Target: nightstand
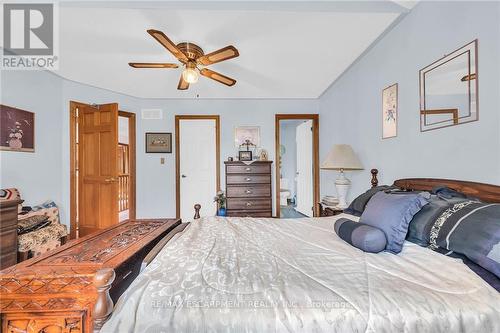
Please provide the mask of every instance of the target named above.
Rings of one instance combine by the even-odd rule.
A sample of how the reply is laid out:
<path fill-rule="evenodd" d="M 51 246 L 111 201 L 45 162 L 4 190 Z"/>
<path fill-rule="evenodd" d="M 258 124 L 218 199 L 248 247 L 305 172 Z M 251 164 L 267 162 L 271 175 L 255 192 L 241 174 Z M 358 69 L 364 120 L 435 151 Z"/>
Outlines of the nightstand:
<path fill-rule="evenodd" d="M 343 210 L 337 207 L 331 206 L 326 206 L 321 203 L 319 203 L 320 216 L 323 217 L 339 215 L 339 214 L 343 213 Z"/>

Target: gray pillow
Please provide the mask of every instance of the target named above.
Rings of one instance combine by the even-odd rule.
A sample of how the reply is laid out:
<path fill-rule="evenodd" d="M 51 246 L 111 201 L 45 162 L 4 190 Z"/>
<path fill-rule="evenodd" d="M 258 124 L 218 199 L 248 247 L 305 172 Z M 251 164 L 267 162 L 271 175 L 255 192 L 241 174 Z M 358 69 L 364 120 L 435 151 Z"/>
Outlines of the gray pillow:
<path fill-rule="evenodd" d="M 395 187 L 391 186 L 383 185 L 381 186 L 373 187 L 357 197 L 352 201 L 348 208 L 344 210 L 345 213 L 357 216 L 361 216 L 366 206 L 366 205 L 373 195 L 375 195 L 377 192 L 395 188 Z"/>
<path fill-rule="evenodd" d="M 399 193 L 395 194 L 391 193 L 378 192 L 369 201 L 360 219 L 360 222 L 380 229 L 385 233 L 387 240 L 386 250 L 395 254 L 400 253 L 408 230 L 408 226 L 414 215 L 420 211 L 428 202 L 426 198 L 422 194 L 406 193 Z"/>
<path fill-rule="evenodd" d="M 377 228 L 361 223 L 344 218 L 341 218 L 336 221 L 334 227 L 335 231 L 339 237 L 351 245 L 364 251 L 364 252 L 377 253 L 385 249 L 386 245 L 386 237 L 383 231 Z"/>

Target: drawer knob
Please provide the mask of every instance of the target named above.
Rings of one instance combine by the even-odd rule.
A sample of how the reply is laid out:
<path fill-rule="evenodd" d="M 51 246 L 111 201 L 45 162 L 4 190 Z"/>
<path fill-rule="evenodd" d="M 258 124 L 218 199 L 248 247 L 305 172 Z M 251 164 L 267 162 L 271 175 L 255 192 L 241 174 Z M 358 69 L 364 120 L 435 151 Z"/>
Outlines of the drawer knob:
<path fill-rule="evenodd" d="M 251 178 L 247 177 L 245 180 L 248 182 L 251 181 Z"/>
<path fill-rule="evenodd" d="M 247 202 L 246 205 L 247 207 L 252 206 L 252 203 L 251 202 Z"/>
<path fill-rule="evenodd" d="M 250 167 L 246 167 L 245 170 L 247 171 L 251 171 L 251 168 Z"/>
<path fill-rule="evenodd" d="M 246 194 L 250 194 L 253 192 L 250 190 L 246 190 L 246 192 L 245 190 Z"/>

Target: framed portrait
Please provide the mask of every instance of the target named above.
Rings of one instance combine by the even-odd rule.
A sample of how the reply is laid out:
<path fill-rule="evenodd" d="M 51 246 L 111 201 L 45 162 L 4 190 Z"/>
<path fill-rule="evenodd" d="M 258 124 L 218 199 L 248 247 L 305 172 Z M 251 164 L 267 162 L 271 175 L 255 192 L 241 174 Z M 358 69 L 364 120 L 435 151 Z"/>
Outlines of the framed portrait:
<path fill-rule="evenodd" d="M 239 160 L 242 161 L 252 161 L 252 151 L 239 151 Z"/>
<path fill-rule="evenodd" d="M 145 134 L 146 153 L 172 153 L 172 133 L 157 133 L 149 132 Z"/>
<path fill-rule="evenodd" d="M 260 127 L 256 126 L 241 126 L 235 128 L 235 147 L 239 147 L 247 142 L 247 140 L 256 147 L 260 147 Z"/>
<path fill-rule="evenodd" d="M 382 95 L 382 125 L 382 137 L 383 139 L 395 137 L 397 136 L 398 112 L 398 84 L 396 83 L 384 89 Z"/>
<path fill-rule="evenodd" d="M 35 125 L 34 121 L 35 113 L 11 107 L 4 105 L 0 105 L 0 150 L 27 152 L 34 152 L 35 130 Z"/>

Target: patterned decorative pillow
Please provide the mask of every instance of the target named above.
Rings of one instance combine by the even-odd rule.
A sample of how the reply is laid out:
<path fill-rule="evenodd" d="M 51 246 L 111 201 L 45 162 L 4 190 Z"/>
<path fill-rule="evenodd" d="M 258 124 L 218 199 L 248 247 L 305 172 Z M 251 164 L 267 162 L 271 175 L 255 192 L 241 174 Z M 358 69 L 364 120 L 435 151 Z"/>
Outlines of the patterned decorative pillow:
<path fill-rule="evenodd" d="M 385 233 L 381 230 L 372 226 L 357 222 L 345 218 L 341 218 L 335 222 L 335 231 L 340 238 L 355 247 L 365 252 L 376 253 L 380 252 L 384 250 L 387 242 Z"/>
<path fill-rule="evenodd" d="M 406 239 L 409 241 L 425 247 L 429 246 L 430 242 L 430 232 L 435 221 L 444 211 L 453 205 L 468 200 L 457 197 L 446 198 L 439 195 L 431 195 L 428 205 L 426 205 L 414 216 L 409 225 L 408 232 Z"/>
<path fill-rule="evenodd" d="M 17 188 L 10 188 L 6 189 L 0 189 L 0 201 L 15 200 L 20 200 L 21 198 L 20 194 Z M 19 204 L 18 207 L 18 212 L 19 214 L 22 210 L 22 204 Z"/>
<path fill-rule="evenodd" d="M 22 218 L 27 218 L 31 216 L 38 215 L 46 216 L 52 223 L 57 224 L 55 223 L 60 223 L 59 215 L 59 211 L 57 207 L 53 207 L 51 208 L 45 208 L 39 209 L 35 211 L 33 210 L 23 215 L 22 214 Z"/>
<path fill-rule="evenodd" d="M 47 216 L 41 215 L 32 215 L 32 216 L 18 220 L 18 225 L 17 229 L 18 235 L 20 235 L 28 233 L 33 231 L 38 230 L 51 224 L 51 222 L 48 218 Z"/>
<path fill-rule="evenodd" d="M 468 257 L 470 260 L 494 274 L 500 278 L 500 204 L 489 204 L 471 200 L 467 200 L 453 205 L 444 211 L 435 221 L 430 232 L 430 248 L 435 250 L 444 249 L 462 254 Z"/>

